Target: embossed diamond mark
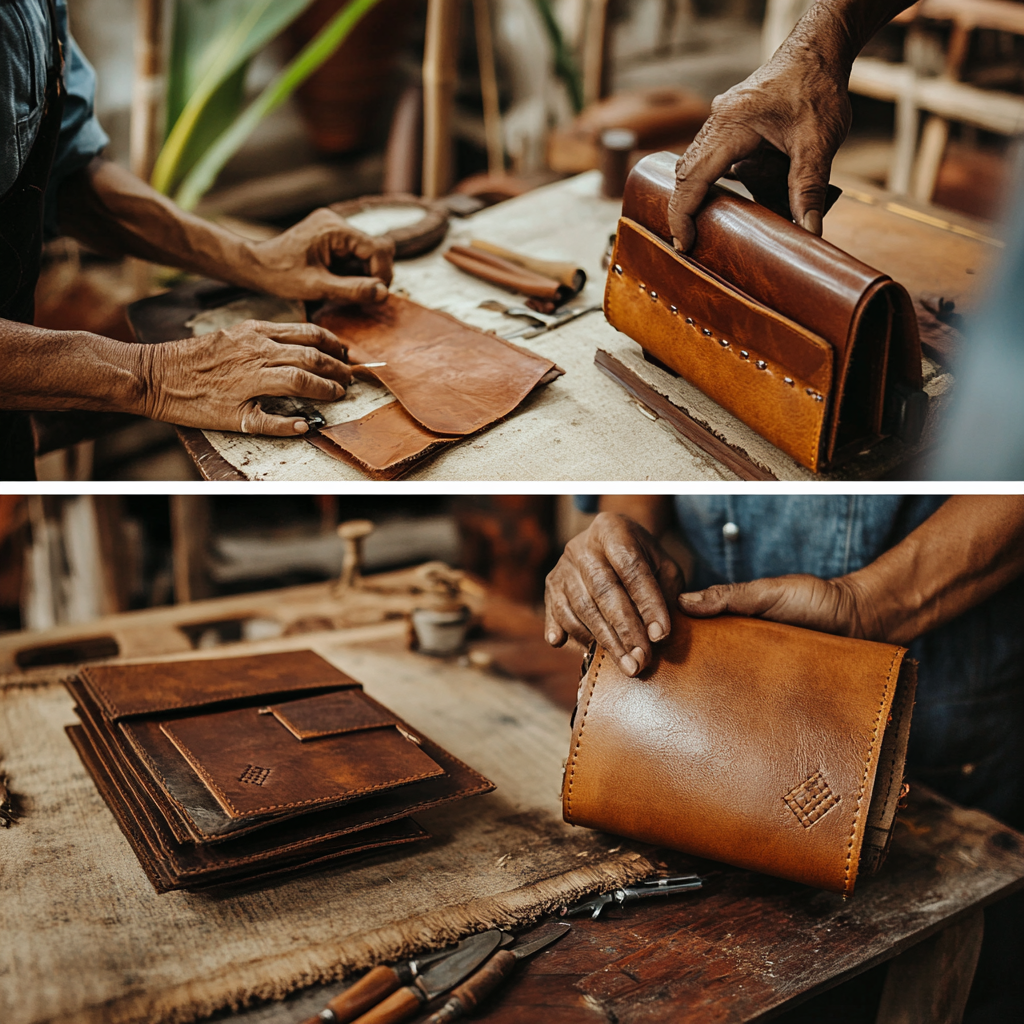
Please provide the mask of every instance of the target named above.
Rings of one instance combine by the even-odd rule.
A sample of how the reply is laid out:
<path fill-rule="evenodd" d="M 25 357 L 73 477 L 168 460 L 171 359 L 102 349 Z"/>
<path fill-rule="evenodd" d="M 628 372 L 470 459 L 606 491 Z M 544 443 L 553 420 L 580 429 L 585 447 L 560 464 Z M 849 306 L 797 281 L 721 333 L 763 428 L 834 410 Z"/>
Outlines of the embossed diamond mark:
<path fill-rule="evenodd" d="M 807 829 L 823 816 L 827 811 L 840 802 L 840 797 L 833 793 L 821 772 L 817 771 L 782 798 L 803 826 Z"/>
<path fill-rule="evenodd" d="M 239 777 L 239 781 L 243 783 L 261 786 L 265 783 L 272 769 L 257 766 L 249 764 Z"/>

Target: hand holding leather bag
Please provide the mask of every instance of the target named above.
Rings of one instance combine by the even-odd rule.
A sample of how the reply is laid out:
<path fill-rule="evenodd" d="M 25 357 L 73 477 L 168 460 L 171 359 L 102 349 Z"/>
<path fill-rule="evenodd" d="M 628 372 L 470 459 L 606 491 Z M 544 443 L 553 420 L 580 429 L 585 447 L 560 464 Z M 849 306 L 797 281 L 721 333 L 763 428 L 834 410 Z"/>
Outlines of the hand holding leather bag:
<path fill-rule="evenodd" d="M 885 275 L 763 207 L 716 185 L 696 217 L 696 242 L 686 256 L 672 248 L 667 207 L 675 185 L 675 155 L 657 152 L 639 161 L 628 178 L 604 299 L 607 321 L 643 346 L 644 352 L 690 382 L 798 462 L 816 472 L 838 464 L 892 434 L 914 444 L 923 428 L 927 397 L 923 391 L 920 340 L 912 301 L 904 288 Z"/>
<path fill-rule="evenodd" d="M 635 679 L 622 674 L 616 660 L 599 647 L 592 653 L 582 681 L 563 786 L 563 814 L 566 821 L 851 895 L 860 867 L 871 872 L 882 864 L 892 832 L 901 790 L 917 668 L 900 646 L 834 636 L 757 619 L 729 616 L 698 620 L 676 613 L 669 638 L 656 645 L 652 666 Z"/>

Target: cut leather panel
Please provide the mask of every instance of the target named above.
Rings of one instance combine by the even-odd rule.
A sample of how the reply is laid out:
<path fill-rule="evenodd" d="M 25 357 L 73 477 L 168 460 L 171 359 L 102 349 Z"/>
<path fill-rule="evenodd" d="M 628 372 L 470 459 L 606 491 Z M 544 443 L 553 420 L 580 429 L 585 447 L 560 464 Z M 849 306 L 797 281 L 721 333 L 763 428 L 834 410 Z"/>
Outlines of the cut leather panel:
<path fill-rule="evenodd" d="M 351 689 L 333 692 L 283 704 L 269 706 L 269 710 L 280 723 L 295 737 L 302 742 L 328 736 L 397 725 L 398 720 L 392 713 L 360 690 Z"/>
<path fill-rule="evenodd" d="M 110 717 L 115 720 L 125 717 L 198 707 L 227 701 L 301 691 L 360 685 L 311 650 L 294 652 L 226 658 L 133 665 L 113 664 L 82 667 L 80 674 Z"/>
<path fill-rule="evenodd" d="M 348 347 L 350 362 L 359 363 L 383 361 L 388 364 L 373 371 L 414 420 L 431 432 L 444 435 L 467 435 L 511 413 L 554 366 L 553 362 L 508 344 L 495 336 L 469 326 L 444 313 L 431 310 L 394 293 L 383 303 L 373 306 L 325 307 L 314 320 L 339 336 Z"/>
<path fill-rule="evenodd" d="M 161 728 L 204 782 L 226 813 L 233 818 L 268 814 L 348 801 L 363 795 L 443 774 L 443 769 L 394 727 L 324 737 L 315 743 L 301 743 L 272 714 L 262 714 L 260 708 L 250 707 L 161 722 Z"/>
<path fill-rule="evenodd" d="M 842 893 L 853 893 L 882 743 L 898 684 L 913 689 L 913 673 L 901 673 L 905 648 L 835 636 L 759 620 L 731 616 L 702 620 L 676 613 L 669 637 L 657 646 L 653 665 L 638 678 L 624 676 L 613 657 L 598 649 L 582 682 L 563 788 L 564 820 Z"/>
<path fill-rule="evenodd" d="M 358 419 L 323 428 L 307 435 L 307 440 L 333 457 L 343 460 L 353 460 L 357 467 L 380 479 L 393 479 L 412 468 L 433 452 L 461 438 L 440 435 L 426 429 L 409 415 L 399 402 L 391 402 L 378 408 Z"/>
<path fill-rule="evenodd" d="M 830 404 L 824 400 L 831 392 L 833 351 L 827 342 L 708 274 L 699 265 L 682 256 L 641 226 L 623 218 L 620 223 L 603 305 L 609 323 L 633 338 L 643 338 L 644 348 L 803 465 L 817 470 L 820 460 L 820 442 Z"/>
<path fill-rule="evenodd" d="M 403 818 L 346 835 L 295 841 L 274 847 L 261 842 L 222 844 L 212 847 L 190 847 L 176 843 L 172 835 L 159 824 L 159 816 L 140 815 L 122 774 L 110 771 L 99 758 L 84 726 L 67 726 L 66 732 L 154 888 L 160 893 L 182 888 L 227 884 L 236 881 L 261 879 L 300 867 L 309 868 L 384 847 L 407 844 L 430 838 L 430 834 L 411 819 Z"/>

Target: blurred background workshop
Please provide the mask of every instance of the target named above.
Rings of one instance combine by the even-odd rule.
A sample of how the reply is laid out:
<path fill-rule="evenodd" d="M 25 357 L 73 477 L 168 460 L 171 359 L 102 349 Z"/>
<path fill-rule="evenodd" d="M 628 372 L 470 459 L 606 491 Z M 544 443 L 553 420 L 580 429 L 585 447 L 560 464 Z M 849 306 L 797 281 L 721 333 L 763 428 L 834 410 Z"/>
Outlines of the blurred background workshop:
<path fill-rule="evenodd" d="M 319 0 L 257 5 L 238 0 L 76 0 L 68 8 L 71 31 L 96 72 L 95 112 L 110 140 L 104 154 L 198 214 L 250 239 L 267 239 L 328 204 L 368 233 L 390 232 L 401 260 L 438 243 L 447 223 L 587 170 L 600 170 L 606 195 L 620 195 L 626 171 L 643 153 L 684 150 L 707 116 L 712 98 L 748 76 L 774 52 L 809 5 L 805 0 L 383 0 L 374 3 Z M 931 230 L 962 278 L 998 252 L 999 227 L 1024 121 L 1024 8 L 1012 0 L 922 0 L 878 33 L 855 61 L 851 79 L 852 131 L 836 157 L 832 174 L 845 188 L 836 225 L 870 216 L 888 217 L 886 231 L 915 239 L 916 269 L 905 270 L 926 345 L 926 391 L 939 404 L 950 379 L 942 359 L 956 338 L 968 285 L 936 284 L 943 294 L 925 294 L 918 278 L 929 263 Z M 38 418 L 33 430 L 39 479 L 277 479 L 284 464 L 274 446 L 253 447 L 136 416 Z M 48 242 L 36 295 L 36 324 L 42 328 L 84 330 L 126 341 L 133 338 L 126 307 L 189 279 L 182 272 L 100 254 L 65 236 Z M 744 428 L 712 419 L 712 430 L 753 456 L 755 468 L 693 437 L 696 455 L 648 455 L 660 443 L 636 414 L 633 432 L 656 476 L 721 478 L 797 472 L 791 463 L 760 454 Z M 505 334 L 550 328 L 552 318 L 536 305 L 510 321 L 506 302 L 491 302 L 479 325 Z M 571 435 L 582 472 L 554 467 L 560 479 L 609 479 L 599 462 L 613 459 L 588 432 Z M 452 473 L 499 478 L 506 448 L 495 454 L 450 455 Z M 861 475 L 895 474 L 906 469 L 906 454 L 866 466 Z M 551 466 L 532 467 L 524 457 L 508 478 L 553 478 Z M 419 207 L 351 200 L 395 193 L 418 197 Z M 630 391 L 647 420 L 678 414 L 643 401 Z M 577 396 L 581 371 L 566 362 L 566 387 Z M 587 313 L 599 299 L 599 278 L 587 290 Z M 316 475 L 305 461 L 293 473 Z M 584 364 L 594 374 L 591 345 Z"/>

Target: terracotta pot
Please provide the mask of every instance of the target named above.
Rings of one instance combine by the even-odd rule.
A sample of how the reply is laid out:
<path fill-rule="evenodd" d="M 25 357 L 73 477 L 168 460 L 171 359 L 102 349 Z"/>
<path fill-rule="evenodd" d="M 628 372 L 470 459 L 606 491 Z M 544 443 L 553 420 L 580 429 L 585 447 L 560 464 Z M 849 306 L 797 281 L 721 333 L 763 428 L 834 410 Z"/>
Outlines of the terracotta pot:
<path fill-rule="evenodd" d="M 409 0 L 381 0 L 357 24 L 345 42 L 297 91 L 297 100 L 312 141 L 322 152 L 336 154 L 366 148 L 382 134 L 380 126 L 389 102 L 402 83 L 398 79 L 398 59 L 410 36 L 410 30 L 421 18 L 420 4 Z M 317 0 L 288 28 L 287 37 L 293 53 L 297 53 L 346 4 L 348 0 Z"/>

